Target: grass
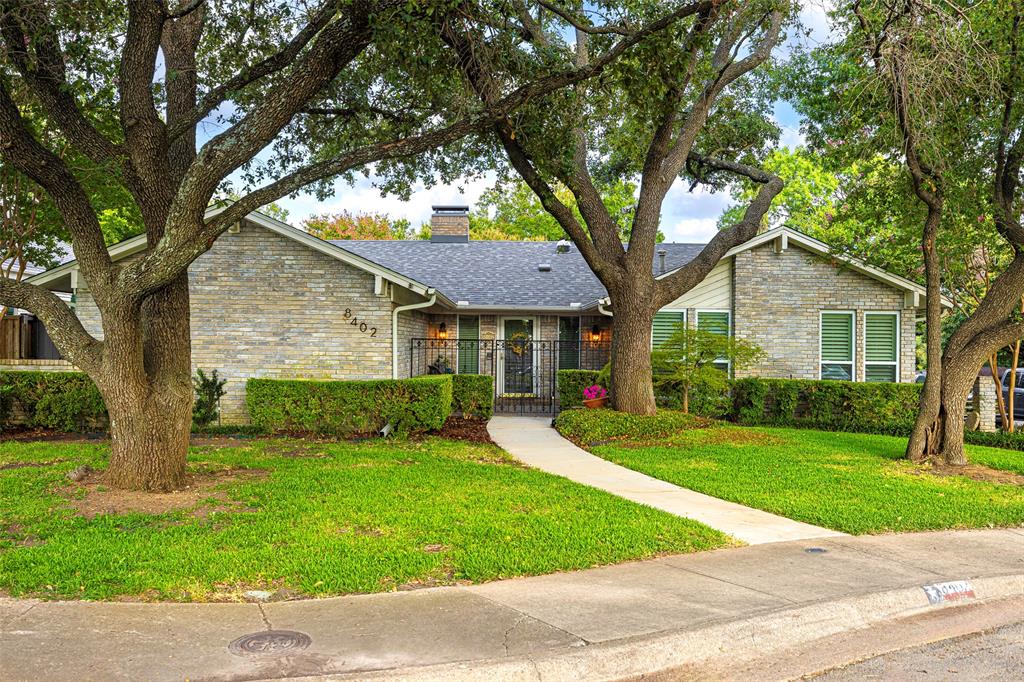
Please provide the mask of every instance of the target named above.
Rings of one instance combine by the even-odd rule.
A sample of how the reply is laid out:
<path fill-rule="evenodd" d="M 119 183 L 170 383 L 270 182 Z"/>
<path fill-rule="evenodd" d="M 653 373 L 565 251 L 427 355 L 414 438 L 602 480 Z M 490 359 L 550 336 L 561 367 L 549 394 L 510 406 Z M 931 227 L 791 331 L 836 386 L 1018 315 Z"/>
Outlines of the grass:
<path fill-rule="evenodd" d="M 21 597 L 107 599 L 124 597 L 184 601 L 233 600 L 246 590 L 286 588 L 311 597 L 547 573 L 672 553 L 697 551 L 730 544 L 728 538 L 707 527 L 518 465 L 496 447 L 435 439 L 416 442 L 319 443 L 274 439 L 191 448 L 189 469 L 195 473 L 236 468 L 262 470 L 266 475 L 241 477 L 193 509 L 152 513 L 101 514 L 89 519 L 77 513 L 71 502 L 86 495 L 86 488 L 68 482 L 64 474 L 84 463 L 102 469 L 109 449 L 105 443 L 0 442 L 0 591 Z"/>
<path fill-rule="evenodd" d="M 777 428 L 723 427 L 689 430 L 658 439 L 640 437 L 620 442 L 590 446 L 595 454 L 624 466 L 697 491 L 799 520 L 854 534 L 1024 525 L 1024 486 L 977 481 L 961 476 L 936 476 L 902 458 L 906 439 L 884 436 Z M 968 458 L 974 463 L 1024 474 L 1024 453 L 968 445 Z"/>

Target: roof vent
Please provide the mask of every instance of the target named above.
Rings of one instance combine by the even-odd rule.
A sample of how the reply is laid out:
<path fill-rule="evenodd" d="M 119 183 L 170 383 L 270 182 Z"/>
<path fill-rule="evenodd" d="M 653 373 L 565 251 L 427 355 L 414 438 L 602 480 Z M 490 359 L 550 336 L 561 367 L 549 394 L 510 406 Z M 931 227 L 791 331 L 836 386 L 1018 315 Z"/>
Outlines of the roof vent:
<path fill-rule="evenodd" d="M 570 250 L 570 242 L 563 238 L 558 241 L 556 245 L 556 253 L 568 253 Z"/>
<path fill-rule="evenodd" d="M 667 251 L 664 249 L 658 249 L 657 253 L 659 260 L 659 264 L 660 274 L 664 274 L 666 271 L 666 259 Z"/>
<path fill-rule="evenodd" d="M 538 270 L 541 272 L 550 272 L 552 268 L 551 264 L 547 263 L 542 263 L 538 265 Z"/>

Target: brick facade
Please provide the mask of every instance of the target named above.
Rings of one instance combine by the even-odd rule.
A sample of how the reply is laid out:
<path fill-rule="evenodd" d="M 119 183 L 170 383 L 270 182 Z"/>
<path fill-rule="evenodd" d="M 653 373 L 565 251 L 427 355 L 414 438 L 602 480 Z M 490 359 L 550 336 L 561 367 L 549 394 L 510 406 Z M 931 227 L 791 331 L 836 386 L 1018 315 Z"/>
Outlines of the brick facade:
<path fill-rule="evenodd" d="M 247 222 L 238 234 L 225 234 L 190 267 L 192 368 L 215 369 L 229 381 L 221 405 L 224 422 L 247 422 L 244 399 L 246 379 L 253 377 L 331 379 L 374 379 L 391 377 L 391 300 L 374 293 L 374 276 L 290 239 Z M 101 338 L 99 314 L 87 290 L 77 290 L 76 311 L 88 331 Z M 403 313 L 410 334 L 414 317 Z M 345 319 L 345 310 L 351 311 L 351 318 Z"/>
<path fill-rule="evenodd" d="M 778 254 L 770 244 L 738 253 L 735 257 L 733 295 L 733 326 L 736 335 L 759 345 L 768 355 L 760 365 L 738 374 L 744 376 L 819 379 L 820 312 L 825 311 L 855 311 L 855 378 L 864 381 L 864 311 L 900 312 L 900 381 L 914 381 L 916 363 L 915 352 L 916 325 L 914 308 L 904 308 L 905 297 L 902 291 L 847 268 L 839 267 L 793 245 Z"/>

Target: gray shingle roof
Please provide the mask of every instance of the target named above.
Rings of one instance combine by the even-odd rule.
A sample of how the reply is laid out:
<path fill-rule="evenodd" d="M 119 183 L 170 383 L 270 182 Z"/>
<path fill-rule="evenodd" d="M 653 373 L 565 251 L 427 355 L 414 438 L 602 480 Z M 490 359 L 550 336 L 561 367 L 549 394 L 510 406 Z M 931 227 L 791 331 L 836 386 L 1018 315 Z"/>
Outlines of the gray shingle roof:
<path fill-rule="evenodd" d="M 471 241 L 467 243 L 434 243 L 423 240 L 397 241 L 336 241 L 332 244 L 436 289 L 453 301 L 466 301 L 472 306 L 558 307 L 567 308 L 574 302 L 586 307 L 606 295 L 606 290 L 590 269 L 574 244 L 568 253 L 556 253 L 556 242 Z M 657 248 L 666 250 L 666 267 L 670 270 L 689 262 L 704 248 L 705 244 L 662 243 Z M 551 270 L 544 273 L 537 268 L 542 264 L 550 264 Z M 657 255 L 652 270 L 658 272 Z"/>

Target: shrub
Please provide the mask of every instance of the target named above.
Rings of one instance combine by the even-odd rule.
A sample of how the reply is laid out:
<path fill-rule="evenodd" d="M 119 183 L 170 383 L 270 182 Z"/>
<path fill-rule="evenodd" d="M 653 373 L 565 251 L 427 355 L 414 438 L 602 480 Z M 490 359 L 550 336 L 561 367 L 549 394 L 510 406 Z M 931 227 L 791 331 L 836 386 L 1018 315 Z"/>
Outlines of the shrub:
<path fill-rule="evenodd" d="M 594 370 L 558 370 L 557 375 L 557 386 L 559 403 L 562 410 L 582 406 L 583 392 L 586 387 L 600 383 L 598 379 L 599 372 Z"/>
<path fill-rule="evenodd" d="M 219 378 L 217 370 L 213 370 L 208 376 L 201 368 L 197 368 L 196 373 L 192 380 L 195 393 L 195 398 L 193 408 L 193 426 L 201 429 L 211 424 L 219 418 L 219 400 L 225 393 L 224 387 L 228 380 Z"/>
<path fill-rule="evenodd" d="M 708 422 L 697 417 L 676 411 L 662 410 L 653 415 L 635 415 L 608 409 L 572 409 L 561 412 L 556 419 L 556 427 L 561 434 L 578 443 L 589 444 L 603 441 L 627 438 L 636 438 L 641 439 L 662 437 L 685 430 L 706 426 Z"/>
<path fill-rule="evenodd" d="M 249 379 L 246 386 L 246 402 L 253 426 L 267 431 L 301 432 L 339 436 L 376 433 L 390 422 L 398 435 L 441 428 L 452 411 L 452 375 L 440 375 L 398 380 L 349 381 L 328 381 Z"/>
<path fill-rule="evenodd" d="M 95 428 L 105 428 L 108 422 L 105 405 L 99 391 L 89 377 L 82 372 L 7 371 L 0 373 L 0 384 L 4 387 L 0 393 L 0 400 L 4 405 L 0 412 L 4 426 L 12 425 L 16 407 L 20 409 L 22 422 L 27 426 L 69 432 L 83 432 Z"/>
<path fill-rule="evenodd" d="M 966 443 L 978 445 L 1008 449 L 1013 450 L 1024 451 L 1024 432 L 1018 432 L 1010 433 L 1003 431 L 993 432 L 969 431 L 964 434 Z"/>
<path fill-rule="evenodd" d="M 457 374 L 451 376 L 453 385 L 452 396 L 452 411 L 461 413 L 466 418 L 487 420 L 493 415 L 494 399 L 494 378 L 487 375 Z"/>
<path fill-rule="evenodd" d="M 733 382 L 730 418 L 739 423 L 749 425 L 795 426 L 815 428 L 830 431 L 848 431 L 900 435 L 908 435 L 912 429 L 917 410 L 921 387 L 917 384 L 889 383 L 862 383 L 839 381 L 745 378 Z"/>

